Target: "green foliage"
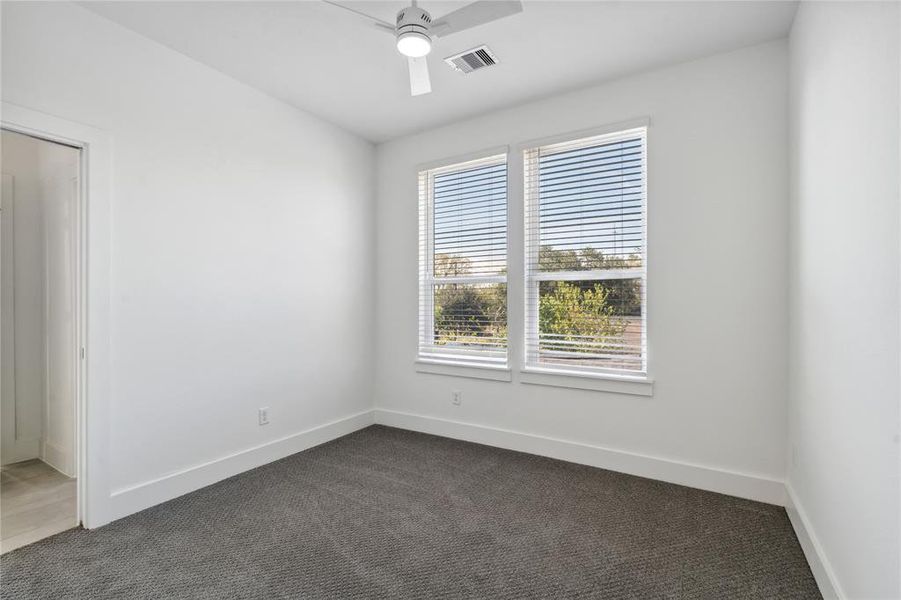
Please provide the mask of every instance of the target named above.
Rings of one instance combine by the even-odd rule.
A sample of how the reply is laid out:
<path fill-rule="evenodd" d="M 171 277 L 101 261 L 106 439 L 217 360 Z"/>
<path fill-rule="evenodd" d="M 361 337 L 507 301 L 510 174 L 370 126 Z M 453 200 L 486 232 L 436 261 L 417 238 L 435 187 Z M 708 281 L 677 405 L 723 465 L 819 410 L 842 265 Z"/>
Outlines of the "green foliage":
<path fill-rule="evenodd" d="M 631 255 L 627 257 L 617 256 L 606 256 L 599 250 L 589 247 L 584 248 L 579 251 L 562 249 L 556 249 L 549 245 L 542 245 L 539 250 L 539 271 L 570 271 L 637 268 L 642 267 L 642 258 L 637 255 Z"/>
<path fill-rule="evenodd" d="M 592 281 L 571 282 L 545 281 L 539 285 L 539 326 L 542 333 L 560 336 L 564 340 L 575 340 L 581 337 L 608 338 L 623 335 L 627 322 L 621 317 L 641 315 L 641 287 L 639 279 L 615 279 L 602 282 Z M 436 286 L 434 311 L 435 341 L 440 344 L 495 344 L 498 338 L 505 339 L 507 332 L 507 285 L 477 285 L 445 284 Z M 560 250 L 544 245 L 539 252 L 539 266 L 542 271 L 579 271 L 641 267 L 641 256 L 605 256 L 599 251 L 589 247 L 581 250 Z M 469 258 L 445 254 L 435 255 L 434 274 L 438 277 L 466 276 L 472 272 Z"/>
<path fill-rule="evenodd" d="M 547 245 L 539 247 L 539 271 L 567 271 L 586 270 L 577 252 L 573 250 L 559 250 Z"/>
<path fill-rule="evenodd" d="M 539 304 L 539 329 L 541 333 L 559 336 L 558 340 L 577 341 L 584 337 L 599 338 L 603 339 L 622 335 L 626 329 L 625 321 L 618 317 L 617 310 L 609 303 L 610 293 L 602 284 L 583 286 L 561 281 L 562 282 L 544 282 L 551 285 L 542 286 Z M 576 346 L 571 350 L 579 350 Z"/>
<path fill-rule="evenodd" d="M 493 344 L 495 340 L 486 338 L 506 338 L 506 285 L 494 285 L 483 287 L 466 286 L 455 284 L 449 284 L 437 288 L 435 294 L 435 334 L 437 343 L 486 343 Z"/>
<path fill-rule="evenodd" d="M 440 344 L 455 343 L 469 343 L 494 344 L 497 340 L 491 338 L 506 338 L 506 285 L 495 285 L 479 286 L 456 284 L 444 284 L 436 287 L 435 294 L 434 321 L 436 342 Z M 439 253 L 435 257 L 434 272 L 436 277 L 453 277 L 471 274 L 471 263 L 469 258 Z"/>
<path fill-rule="evenodd" d="M 437 277 L 450 277 L 466 275 L 471 272 L 471 262 L 469 258 L 454 255 L 444 254 L 435 254 L 434 275 Z"/>
<path fill-rule="evenodd" d="M 635 255 L 626 257 L 616 256 L 606 256 L 600 251 L 590 247 L 578 251 L 557 249 L 545 244 L 539 251 L 539 269 L 546 272 L 553 271 L 577 271 L 640 268 L 642 264 L 642 257 Z M 603 285 L 608 291 L 608 303 L 614 306 L 620 315 L 637 316 L 641 314 L 641 285 L 638 279 L 606 280 Z"/>

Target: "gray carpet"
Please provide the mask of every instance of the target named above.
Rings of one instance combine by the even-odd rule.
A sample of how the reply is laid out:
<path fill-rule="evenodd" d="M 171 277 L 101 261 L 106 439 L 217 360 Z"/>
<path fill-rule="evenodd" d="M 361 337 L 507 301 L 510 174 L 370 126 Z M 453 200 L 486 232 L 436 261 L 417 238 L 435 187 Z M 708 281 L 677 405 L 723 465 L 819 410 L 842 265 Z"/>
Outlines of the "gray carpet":
<path fill-rule="evenodd" d="M 0 562 L 0 595 L 5 600 L 32 598 L 244 598 L 339 599 L 374 598 L 452 599 L 685 598 L 820 598 L 814 581 L 783 508 L 534 456 L 378 426 L 373 427 L 232 478 L 93 531 L 73 530 L 5 555 Z"/>

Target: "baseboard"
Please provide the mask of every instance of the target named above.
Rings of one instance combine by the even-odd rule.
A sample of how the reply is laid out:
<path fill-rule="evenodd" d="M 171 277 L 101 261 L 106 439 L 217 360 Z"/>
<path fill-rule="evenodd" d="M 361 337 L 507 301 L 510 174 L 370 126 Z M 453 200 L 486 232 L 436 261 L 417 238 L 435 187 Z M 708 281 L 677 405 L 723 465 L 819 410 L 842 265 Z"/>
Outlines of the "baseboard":
<path fill-rule="evenodd" d="M 816 535 L 803 507 L 800 502 L 790 483 L 786 481 L 786 511 L 822 595 L 825 600 L 844 600 L 846 597 Z"/>
<path fill-rule="evenodd" d="M 45 442 L 43 444 L 42 460 L 51 467 L 70 478 L 76 477 L 74 461 L 74 452 L 68 453 L 51 443 Z"/>
<path fill-rule="evenodd" d="M 375 423 L 553 458 L 739 497 L 782 506 L 785 502 L 785 489 L 782 481 L 754 475 L 725 470 L 581 443 L 521 432 L 385 409 L 374 409 Z"/>
<path fill-rule="evenodd" d="M 373 424 L 373 415 L 371 409 L 346 417 L 211 461 L 184 469 L 153 480 L 116 490 L 111 495 L 111 521 L 116 520 L 199 489 L 243 472 L 346 435 Z"/>

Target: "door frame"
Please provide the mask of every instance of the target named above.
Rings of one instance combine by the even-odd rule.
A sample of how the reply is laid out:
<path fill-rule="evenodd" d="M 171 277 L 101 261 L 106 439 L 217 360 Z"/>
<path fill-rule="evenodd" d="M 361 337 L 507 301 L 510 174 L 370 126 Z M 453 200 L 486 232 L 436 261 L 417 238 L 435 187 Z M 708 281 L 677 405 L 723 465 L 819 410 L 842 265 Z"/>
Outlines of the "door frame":
<path fill-rule="evenodd" d="M 0 105 L 0 128 L 80 149 L 76 267 L 76 347 L 72 349 L 78 359 L 76 374 L 76 411 L 77 519 L 85 528 L 96 528 L 111 521 L 110 500 L 109 419 L 110 363 L 110 238 L 111 156 L 112 144 L 110 136 L 103 130 L 2 101 Z"/>

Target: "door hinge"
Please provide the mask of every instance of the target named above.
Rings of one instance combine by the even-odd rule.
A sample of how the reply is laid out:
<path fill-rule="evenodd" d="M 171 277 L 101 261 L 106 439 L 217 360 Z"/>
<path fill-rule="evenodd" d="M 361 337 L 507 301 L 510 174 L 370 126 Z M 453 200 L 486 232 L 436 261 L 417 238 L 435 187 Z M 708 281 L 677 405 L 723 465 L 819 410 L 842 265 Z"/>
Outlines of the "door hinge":
<path fill-rule="evenodd" d="M 80 352 L 80 357 L 83 361 L 85 357 L 85 348 L 83 347 L 81 347 Z"/>

